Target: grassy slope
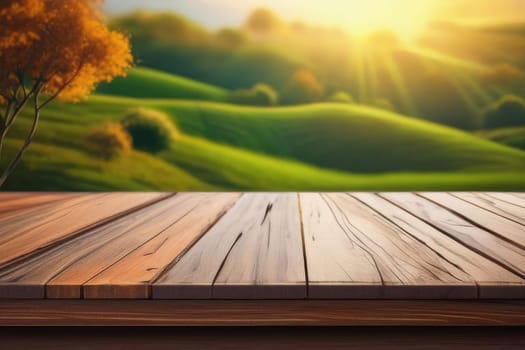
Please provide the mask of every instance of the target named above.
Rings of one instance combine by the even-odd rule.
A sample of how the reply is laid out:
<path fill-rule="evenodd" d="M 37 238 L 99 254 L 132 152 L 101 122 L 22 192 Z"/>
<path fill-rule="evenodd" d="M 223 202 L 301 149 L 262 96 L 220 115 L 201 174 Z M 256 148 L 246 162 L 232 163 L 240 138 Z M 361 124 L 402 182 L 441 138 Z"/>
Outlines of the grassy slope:
<path fill-rule="evenodd" d="M 492 141 L 523 150 L 525 150 L 525 127 L 516 127 L 512 128 L 505 128 L 493 130 L 481 131 L 478 134 L 483 137 Z"/>
<path fill-rule="evenodd" d="M 97 96 L 80 105 L 55 104 L 45 112 L 36 142 L 27 154 L 22 165 L 8 183 L 7 189 L 42 190 L 204 190 L 234 189 L 257 190 L 483 190 L 525 189 L 525 153 L 449 129 L 366 108 L 331 105 L 319 105 L 273 110 L 236 107 L 202 102 L 198 108 L 195 103 L 180 101 L 146 101 L 101 96 Z M 83 138 L 90 125 L 118 118 L 123 111 L 135 104 L 148 105 L 177 113 L 176 121 L 185 132 L 173 149 L 160 154 L 156 157 L 136 152 L 109 163 L 99 161 L 84 152 Z M 385 162 L 389 164 L 415 164 L 428 170 L 423 174 L 405 169 L 394 174 L 357 175 L 335 170 L 329 170 L 286 159 L 301 150 L 304 157 L 319 162 L 333 162 L 338 159 L 351 166 L 360 157 L 364 159 L 364 166 Z M 28 120 L 21 119 L 11 136 L 21 135 L 28 126 Z M 442 162 L 454 171 L 445 173 Z M 369 161 L 359 153 L 368 153 Z M 14 147 L 11 141 L 8 148 Z"/>
<path fill-rule="evenodd" d="M 98 89 L 99 93 L 121 96 L 144 98 L 174 98 L 217 101 L 224 101 L 227 97 L 228 91 L 218 87 L 177 76 L 145 68 L 135 68 L 131 70 L 126 78 L 118 78 L 110 84 L 102 84 Z"/>
<path fill-rule="evenodd" d="M 271 109 L 235 106 L 211 103 L 183 101 L 162 101 L 158 100 L 140 101 L 97 96 L 83 107 L 102 109 L 103 104 L 114 109 L 109 115 L 117 115 L 130 106 L 143 105 L 164 110 L 171 114 L 184 133 L 201 137 L 212 141 L 282 158 L 292 159 L 322 167 L 351 172 L 394 172 L 407 171 L 418 172 L 470 170 L 494 171 L 525 168 L 525 153 L 521 151 L 490 142 L 460 131 L 404 117 L 387 111 L 354 105 L 321 104 L 296 107 Z"/>

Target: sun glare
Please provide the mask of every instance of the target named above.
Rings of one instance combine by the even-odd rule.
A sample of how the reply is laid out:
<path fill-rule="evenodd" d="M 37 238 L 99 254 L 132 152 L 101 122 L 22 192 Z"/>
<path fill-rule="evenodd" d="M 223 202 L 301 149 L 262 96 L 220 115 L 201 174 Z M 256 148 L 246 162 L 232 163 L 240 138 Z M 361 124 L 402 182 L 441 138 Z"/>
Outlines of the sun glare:
<path fill-rule="evenodd" d="M 315 2 L 315 7 L 307 5 L 308 3 L 313 4 L 314 2 L 306 2 L 303 11 L 307 11 L 311 13 L 303 13 L 302 17 L 327 25 L 332 25 L 339 26 L 355 34 L 365 34 L 378 29 L 391 29 L 402 37 L 409 39 L 417 35 L 418 33 L 431 17 L 432 13 L 436 6 L 437 2 L 432 0 L 327 0 L 323 2 Z"/>

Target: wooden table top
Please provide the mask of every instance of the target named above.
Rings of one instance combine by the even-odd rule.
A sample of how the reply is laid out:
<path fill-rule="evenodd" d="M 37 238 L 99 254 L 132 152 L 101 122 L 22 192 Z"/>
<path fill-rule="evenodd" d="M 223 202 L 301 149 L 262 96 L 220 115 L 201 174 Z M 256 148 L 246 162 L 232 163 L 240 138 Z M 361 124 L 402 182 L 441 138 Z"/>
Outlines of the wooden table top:
<path fill-rule="evenodd" d="M 0 299 L 230 299 L 235 300 L 258 299 L 395 299 L 399 300 L 428 299 L 525 299 L 525 194 L 519 193 L 1 193 L 0 198 Z"/>

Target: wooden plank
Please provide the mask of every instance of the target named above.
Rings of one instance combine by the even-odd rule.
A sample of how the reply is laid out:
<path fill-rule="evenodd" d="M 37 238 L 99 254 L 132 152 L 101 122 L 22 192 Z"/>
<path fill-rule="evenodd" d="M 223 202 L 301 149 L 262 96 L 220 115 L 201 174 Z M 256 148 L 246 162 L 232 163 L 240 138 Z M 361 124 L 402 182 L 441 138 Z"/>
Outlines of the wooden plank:
<path fill-rule="evenodd" d="M 522 225 L 525 225 L 525 208 L 494 197 L 492 197 L 484 193 L 472 193 L 450 193 L 454 196 L 470 203 L 498 215 Z M 523 226 L 523 230 L 525 231 L 525 226 Z"/>
<path fill-rule="evenodd" d="M 123 258 L 84 284 L 84 298 L 149 298 L 151 284 L 170 264 L 174 263 L 232 206 L 239 197 L 239 193 L 224 193 L 220 194 L 206 194 L 191 210 L 181 217 L 169 227 Z"/>
<path fill-rule="evenodd" d="M 0 231 L 0 244 L 11 240 L 18 235 L 25 229 L 30 228 L 37 223 L 44 221 L 53 214 L 56 210 L 65 210 L 65 208 L 76 205 L 88 199 L 91 194 L 64 194 L 61 199 L 44 204 L 40 206 L 31 206 L 31 196 L 18 197 L 7 201 L 4 205 L 3 212 L 0 216 L 0 227 L 3 227 Z M 9 209 L 11 203 L 13 206 L 13 210 Z M 2 194 L 1 199 L 5 198 Z"/>
<path fill-rule="evenodd" d="M 4 221 L 7 216 L 15 215 L 16 212 L 23 210 L 31 209 L 39 206 L 53 203 L 57 201 L 65 200 L 82 194 L 78 193 L 38 193 L 22 192 L 20 193 L 0 193 L 0 221 Z"/>
<path fill-rule="evenodd" d="M 153 287 L 153 297 L 163 299 L 202 299 L 213 298 L 268 299 L 306 298 L 305 272 L 297 194 L 267 194 L 245 194 L 227 214 L 190 250 L 182 258 L 178 263 L 165 273 Z"/>
<path fill-rule="evenodd" d="M 7 326 L 148 326 L 156 325 L 173 326 L 366 326 L 525 326 L 525 301 L 457 301 L 435 300 L 242 300 L 201 300 L 197 301 L 179 300 L 14 300 L 0 301 L 0 325 Z"/>
<path fill-rule="evenodd" d="M 41 298 L 45 296 L 49 298 L 80 298 L 82 285 L 89 280 L 170 226 L 190 211 L 208 195 L 205 194 L 180 194 L 142 209 L 129 215 L 87 232 L 80 236 L 0 273 L 0 297 L 7 298 Z"/>
<path fill-rule="evenodd" d="M 499 265 L 476 253 L 408 212 L 372 193 L 352 193 L 351 195 L 359 200 L 421 242 L 469 275 L 473 281 L 477 282 L 479 289 L 479 297 L 484 298 L 525 298 L 525 280 L 510 272 Z"/>
<path fill-rule="evenodd" d="M 420 193 L 420 195 L 452 211 L 478 226 L 483 228 L 504 239 L 514 243 L 525 251 L 525 227 L 518 223 L 507 219 L 499 215 L 479 207 L 468 202 L 446 193 Z"/>
<path fill-rule="evenodd" d="M 513 192 L 509 193 L 516 197 L 518 197 L 524 200 L 525 200 L 525 193 L 523 192 Z"/>
<path fill-rule="evenodd" d="M 171 194 L 161 193 L 117 193 L 113 194 L 93 194 L 75 197 L 63 202 L 59 202 L 55 205 L 49 206 L 38 216 L 29 216 L 16 220 L 9 219 L 7 223 L 2 226 L 0 248 L 0 266 L 4 266 L 16 259 L 27 256 L 78 234 L 85 230 L 140 208 L 167 197 Z"/>
<path fill-rule="evenodd" d="M 416 239 L 378 215 L 366 206 L 347 194 L 310 194 L 301 194 L 301 200 L 309 289 L 309 297 L 314 298 L 451 298 L 477 298 L 477 289 L 475 283 L 469 275 Z"/>
<path fill-rule="evenodd" d="M 513 272 L 522 278 L 525 276 L 525 251 L 514 244 L 507 241 L 467 221 L 450 211 L 426 199 L 411 193 L 382 193 L 380 195 L 416 216 L 462 244 L 475 251 L 479 254 L 499 264 L 503 267 Z"/>
<path fill-rule="evenodd" d="M 525 208 L 525 193 L 507 193 L 493 192 L 489 192 L 484 194 L 486 194 L 486 195 L 499 200 L 504 201 L 510 204 L 511 204 Z"/>

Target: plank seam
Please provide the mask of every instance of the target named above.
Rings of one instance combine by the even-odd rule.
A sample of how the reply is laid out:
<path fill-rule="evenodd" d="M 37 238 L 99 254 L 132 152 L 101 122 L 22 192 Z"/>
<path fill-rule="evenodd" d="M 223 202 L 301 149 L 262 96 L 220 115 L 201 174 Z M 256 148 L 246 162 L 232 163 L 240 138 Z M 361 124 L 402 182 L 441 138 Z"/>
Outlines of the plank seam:
<path fill-rule="evenodd" d="M 304 266 L 305 276 L 306 298 L 309 299 L 309 288 L 310 290 L 309 283 L 309 277 L 307 259 L 306 250 L 306 246 L 304 230 L 303 215 L 301 201 L 300 193 L 297 193 L 298 208 L 299 214 L 299 218 L 301 233 L 302 249 Z"/>
<path fill-rule="evenodd" d="M 82 284 L 81 290 L 84 290 L 86 284 L 115 265 L 119 263 L 128 256 L 130 255 L 144 245 L 153 240 L 161 234 L 177 223 L 189 214 L 193 209 L 200 204 L 197 204 L 189 210 L 183 215 L 173 222 L 165 227 L 155 235 L 151 237 L 135 248 L 131 250 L 116 261 L 111 264 L 98 272 Z"/>
<path fill-rule="evenodd" d="M 92 251 L 87 251 L 87 252 L 68 264 L 64 266 L 47 279 L 45 286 L 46 292 L 50 282 L 54 280 L 58 276 L 71 267 L 71 266 L 76 264 L 83 259 L 93 253 Z M 128 232 L 124 231 L 105 242 L 107 244 L 111 244 L 115 241 L 120 239 Z M 161 202 L 159 202 L 147 207 L 143 208 L 139 211 L 135 212 L 138 214 L 142 211 L 153 207 Z M 80 285 L 80 297 L 82 300 L 84 293 L 83 288 Z M 141 222 L 133 225 L 130 229 L 136 228 L 136 225 L 141 225 Z M 98 233 L 93 230 L 85 234 L 86 236 L 92 233 Z M 114 221 L 115 222 L 119 220 L 126 219 L 124 218 L 120 218 Z M 40 257 L 35 255 L 34 259 L 38 259 Z M 61 247 L 57 247 L 56 250 Z M 53 252 L 50 249 L 49 252 Z M 111 223 L 106 224 L 110 225 Z M 68 243 L 66 242 L 64 245 Z M 165 211 L 161 212 L 164 213 Z"/>
<path fill-rule="evenodd" d="M 351 228 L 359 232 L 366 237 L 366 233 L 352 224 L 349 219 L 345 212 L 333 199 L 329 199 L 325 194 L 320 194 L 320 198 L 324 201 L 327 207 L 330 211 L 335 220 L 335 221 L 349 241 L 353 244 L 357 245 L 370 258 L 373 263 L 377 273 L 381 281 L 381 286 L 386 286 L 385 280 L 382 272 L 378 265 L 375 252 L 373 253 L 363 240 L 354 233 Z M 338 218 L 334 209 L 330 204 L 331 201 L 334 207 L 335 206 L 343 217 L 343 221 L 347 221 L 346 223 L 342 223 Z M 402 280 L 396 273 L 392 271 L 395 277 L 400 281 Z M 375 244 L 378 245 L 374 240 L 370 240 Z M 354 237 L 354 239 L 351 238 L 350 235 Z"/>
<path fill-rule="evenodd" d="M 514 205 L 525 209 L 525 206 L 515 203 L 510 202 L 507 200 L 493 196 L 495 192 L 485 192 L 486 195 L 496 200 L 499 200 L 504 202 L 508 204 Z M 523 199 L 511 193 L 507 193 L 515 198 L 521 200 Z"/>
<path fill-rule="evenodd" d="M 500 214 L 492 210 L 483 207 L 465 198 L 463 198 L 454 193 L 450 192 L 449 193 L 450 195 L 462 201 L 474 206 L 478 207 L 478 208 L 491 213 L 502 218 L 513 222 L 519 225 L 524 227 L 524 231 L 525 229 L 525 225 L 511 218 Z M 478 197 L 476 197 L 482 200 L 484 199 L 478 196 Z M 472 195 L 476 195 L 475 193 L 471 193 Z M 494 198 L 494 200 L 498 200 L 496 199 Z"/>
<path fill-rule="evenodd" d="M 176 195 L 176 192 L 153 199 L 131 208 L 100 220 L 95 223 L 89 225 L 69 234 L 33 251 L 13 259 L 1 265 L 0 266 L 0 272 L 3 272 L 12 268 L 17 264 L 26 262 L 26 261 L 46 252 L 51 250 L 88 232 L 96 229 L 143 209 L 168 199 Z"/>
<path fill-rule="evenodd" d="M 418 218 L 450 238 L 467 248 L 484 257 L 505 269 L 510 272 L 516 275 L 522 279 L 525 279 L 525 275 L 518 271 L 517 271 L 501 262 L 497 259 L 485 253 L 481 250 L 470 246 L 464 242 L 453 235 L 449 234 L 447 231 L 442 229 L 438 226 L 434 224 L 430 221 L 423 218 L 417 216 Z M 398 205 L 393 201 L 392 201 L 378 193 L 379 196 L 384 199 L 391 203 L 397 207 L 410 214 L 413 215 L 410 211 Z"/>
<path fill-rule="evenodd" d="M 413 193 L 417 196 L 435 204 L 450 212 L 473 225 L 474 226 L 487 232 L 497 237 L 510 244 L 514 245 L 523 250 L 525 250 L 525 246 L 506 237 L 489 228 L 486 227 L 481 224 L 476 222 L 468 217 L 451 208 L 450 208 L 419 193 Z M 487 209 L 480 208 L 489 213 L 491 213 Z M 472 203 L 466 202 L 468 205 Z M 502 218 L 504 217 L 497 215 Z M 451 194 L 447 192 L 447 194 Z M 452 197 L 456 198 L 455 196 Z M 461 200 L 464 202 L 466 201 Z"/>
<path fill-rule="evenodd" d="M 245 194 L 241 194 L 238 198 L 233 201 L 223 209 L 223 211 L 219 213 L 216 219 L 207 226 L 199 236 L 199 237 L 192 242 L 177 256 L 169 263 L 159 272 L 157 274 L 150 282 L 150 288 L 152 288 L 155 283 L 164 276 L 167 271 L 171 269 L 183 258 L 186 253 L 190 250 L 210 231 L 212 227 L 214 227 L 216 223 L 224 217 L 229 211 L 240 199 Z"/>
<path fill-rule="evenodd" d="M 376 213 L 386 221 L 419 243 L 433 252 L 440 258 L 447 262 L 459 270 L 463 272 L 468 275 L 469 275 L 462 267 L 451 261 L 447 258 L 441 253 L 429 245 L 424 241 L 411 233 L 386 216 L 378 210 L 372 207 L 365 202 L 356 197 L 349 193 L 346 194 L 364 205 L 374 212 Z M 410 213 L 407 213 L 418 220 L 422 221 L 420 218 Z M 464 282 L 459 279 L 455 276 L 449 273 L 453 277 L 460 282 Z M 379 197 L 376 192 L 375 195 Z"/>

